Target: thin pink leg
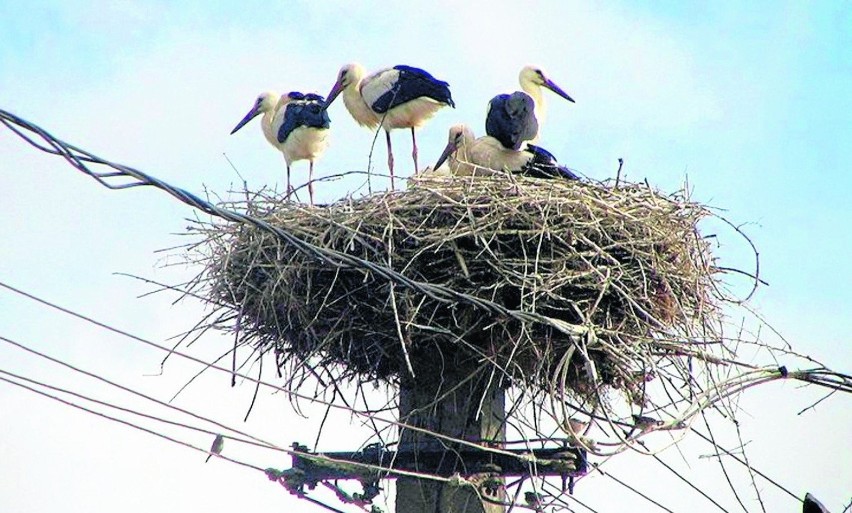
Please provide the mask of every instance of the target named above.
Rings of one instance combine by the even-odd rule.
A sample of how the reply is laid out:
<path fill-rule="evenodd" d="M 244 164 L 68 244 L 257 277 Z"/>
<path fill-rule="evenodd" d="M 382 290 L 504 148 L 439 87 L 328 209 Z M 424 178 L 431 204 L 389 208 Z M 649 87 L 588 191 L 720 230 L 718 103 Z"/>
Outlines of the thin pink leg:
<path fill-rule="evenodd" d="M 388 153 L 388 166 L 390 174 L 391 185 L 391 189 L 395 191 L 394 174 L 394 161 L 392 153 L 392 149 L 391 138 L 389 130 L 386 130 L 386 137 Z"/>
<path fill-rule="evenodd" d="M 418 152 L 417 148 L 415 135 L 415 131 L 414 127 L 411 127 L 411 131 L 413 151 L 412 154 L 414 162 L 415 167 L 414 174 L 417 174 L 419 170 L 418 161 Z"/>
<path fill-rule="evenodd" d="M 308 188 L 310 205 L 314 206 L 313 193 L 313 178 L 312 180 L 313 172 L 313 160 L 309 160 L 309 177 Z"/>

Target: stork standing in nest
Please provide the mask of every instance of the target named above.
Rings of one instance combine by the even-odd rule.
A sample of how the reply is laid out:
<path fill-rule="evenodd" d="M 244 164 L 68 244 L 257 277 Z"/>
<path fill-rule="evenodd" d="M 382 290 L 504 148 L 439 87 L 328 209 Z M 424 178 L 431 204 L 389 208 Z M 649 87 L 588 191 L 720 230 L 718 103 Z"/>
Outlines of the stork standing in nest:
<path fill-rule="evenodd" d="M 291 193 L 291 163 L 301 160 L 309 160 L 309 175 L 308 188 L 310 203 L 313 204 L 313 186 L 312 182 L 314 161 L 319 158 L 327 146 L 327 136 L 330 125 L 330 119 L 324 107 L 324 98 L 318 94 L 293 92 L 280 96 L 272 92 L 266 92 L 259 95 L 251 109 L 230 133 L 233 134 L 258 115 L 262 114 L 261 127 L 264 135 L 268 142 L 282 153 L 285 159 L 287 172 L 287 195 Z"/>
<path fill-rule="evenodd" d="M 559 166 L 552 154 L 538 146 L 528 145 L 525 150 L 515 150 L 507 148 L 498 140 L 491 136 L 477 138 L 468 126 L 461 124 L 450 127 L 447 145 L 433 168 L 437 170 L 446 161 L 451 173 L 457 176 L 479 176 L 490 175 L 496 172 L 505 171 L 536 178 L 559 178 L 575 180 L 580 178 L 564 166 Z"/>
<path fill-rule="evenodd" d="M 525 66 L 519 74 L 519 81 L 522 91 L 498 95 L 490 100 L 486 120 L 486 135 L 496 138 L 507 149 L 520 150 L 523 144 L 528 141 L 534 142 L 538 140 L 541 125 L 544 121 L 546 114 L 546 104 L 542 88 L 546 88 L 559 96 L 573 103 L 573 99 L 549 78 L 545 74 L 541 68 L 532 66 Z"/>
<path fill-rule="evenodd" d="M 342 66 L 325 104 L 326 109 L 342 92 L 344 105 L 358 124 L 373 129 L 381 125 L 386 134 L 388 161 L 392 190 L 394 186 L 394 163 L 390 133 L 392 129 L 409 128 L 411 132 L 415 173 L 418 171 L 418 153 L 415 134 L 415 129 L 421 126 L 441 108 L 447 106 L 455 107 L 449 88 L 449 83 L 437 79 L 427 72 L 418 68 L 402 65 L 380 70 L 368 75 L 364 67 L 356 63 Z"/>

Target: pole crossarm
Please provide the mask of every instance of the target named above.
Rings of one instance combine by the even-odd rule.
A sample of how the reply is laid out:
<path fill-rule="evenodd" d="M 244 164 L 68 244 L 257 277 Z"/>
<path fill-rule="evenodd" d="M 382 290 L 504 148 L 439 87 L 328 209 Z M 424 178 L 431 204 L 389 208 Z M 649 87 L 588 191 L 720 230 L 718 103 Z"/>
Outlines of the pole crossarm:
<path fill-rule="evenodd" d="M 585 449 L 572 447 L 561 447 L 530 449 L 504 449 L 499 452 L 462 447 L 452 451 L 440 450 L 409 450 L 391 451 L 378 444 L 372 444 L 359 451 L 312 453 L 304 446 L 293 444 L 292 463 L 291 469 L 280 471 L 273 469 L 266 469 L 270 479 L 285 480 L 293 492 L 306 486 L 313 489 L 319 482 L 330 480 L 358 480 L 364 483 L 374 483 L 381 479 L 397 478 L 417 473 L 448 478 L 459 476 L 463 477 L 486 474 L 493 477 L 559 476 L 565 478 L 577 477 L 585 474 L 588 469 Z"/>

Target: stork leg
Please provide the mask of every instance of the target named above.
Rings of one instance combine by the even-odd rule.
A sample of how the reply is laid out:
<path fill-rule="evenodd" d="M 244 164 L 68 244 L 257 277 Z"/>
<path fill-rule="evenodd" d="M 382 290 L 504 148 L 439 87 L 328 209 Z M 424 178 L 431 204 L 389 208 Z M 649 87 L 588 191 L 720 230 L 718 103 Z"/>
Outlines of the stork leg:
<path fill-rule="evenodd" d="M 310 205 L 313 206 L 314 203 L 313 198 L 313 160 L 309 160 L 309 175 L 308 188 Z"/>
<path fill-rule="evenodd" d="M 414 127 L 411 127 L 412 145 L 413 149 L 412 154 L 414 162 L 415 169 L 414 170 L 414 174 L 418 174 L 417 173 L 419 169 L 418 162 L 417 154 L 418 155 L 417 145 L 416 144 L 415 131 Z"/>
<path fill-rule="evenodd" d="M 289 163 L 287 163 L 286 168 L 286 176 L 287 180 L 286 181 L 286 197 L 289 198 L 291 193 L 291 172 Z"/>
<path fill-rule="evenodd" d="M 392 153 L 392 148 L 390 132 L 389 130 L 386 130 L 386 136 L 388 155 L 388 166 L 390 174 L 391 185 L 391 189 L 395 191 L 394 174 L 394 161 Z"/>

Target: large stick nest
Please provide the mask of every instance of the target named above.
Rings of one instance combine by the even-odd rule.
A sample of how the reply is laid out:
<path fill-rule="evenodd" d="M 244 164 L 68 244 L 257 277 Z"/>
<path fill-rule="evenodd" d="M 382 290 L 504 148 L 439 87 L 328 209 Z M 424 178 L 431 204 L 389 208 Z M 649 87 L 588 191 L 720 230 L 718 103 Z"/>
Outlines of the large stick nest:
<path fill-rule="evenodd" d="M 237 207 L 318 247 L 357 257 L 356 264 L 341 265 L 320 254 L 307 254 L 268 231 L 247 225 L 227 224 L 202 225 L 209 249 L 206 273 L 212 301 L 236 312 L 243 341 L 277 353 L 279 368 L 321 367 L 338 378 L 393 381 L 413 375 L 433 379 L 449 367 L 494 366 L 505 384 L 545 389 L 558 377 L 575 393 L 588 394 L 600 383 L 621 389 L 636 403 L 649 370 L 664 355 L 688 356 L 687 341 L 716 321 L 714 270 L 708 247 L 695 226 L 708 211 L 678 195 L 666 197 L 644 185 L 606 185 L 505 176 L 414 180 L 405 191 L 344 200 L 324 207 L 309 207 L 277 197 L 257 197 Z M 387 266 L 408 280 L 395 282 L 370 270 L 370 265 Z"/>

